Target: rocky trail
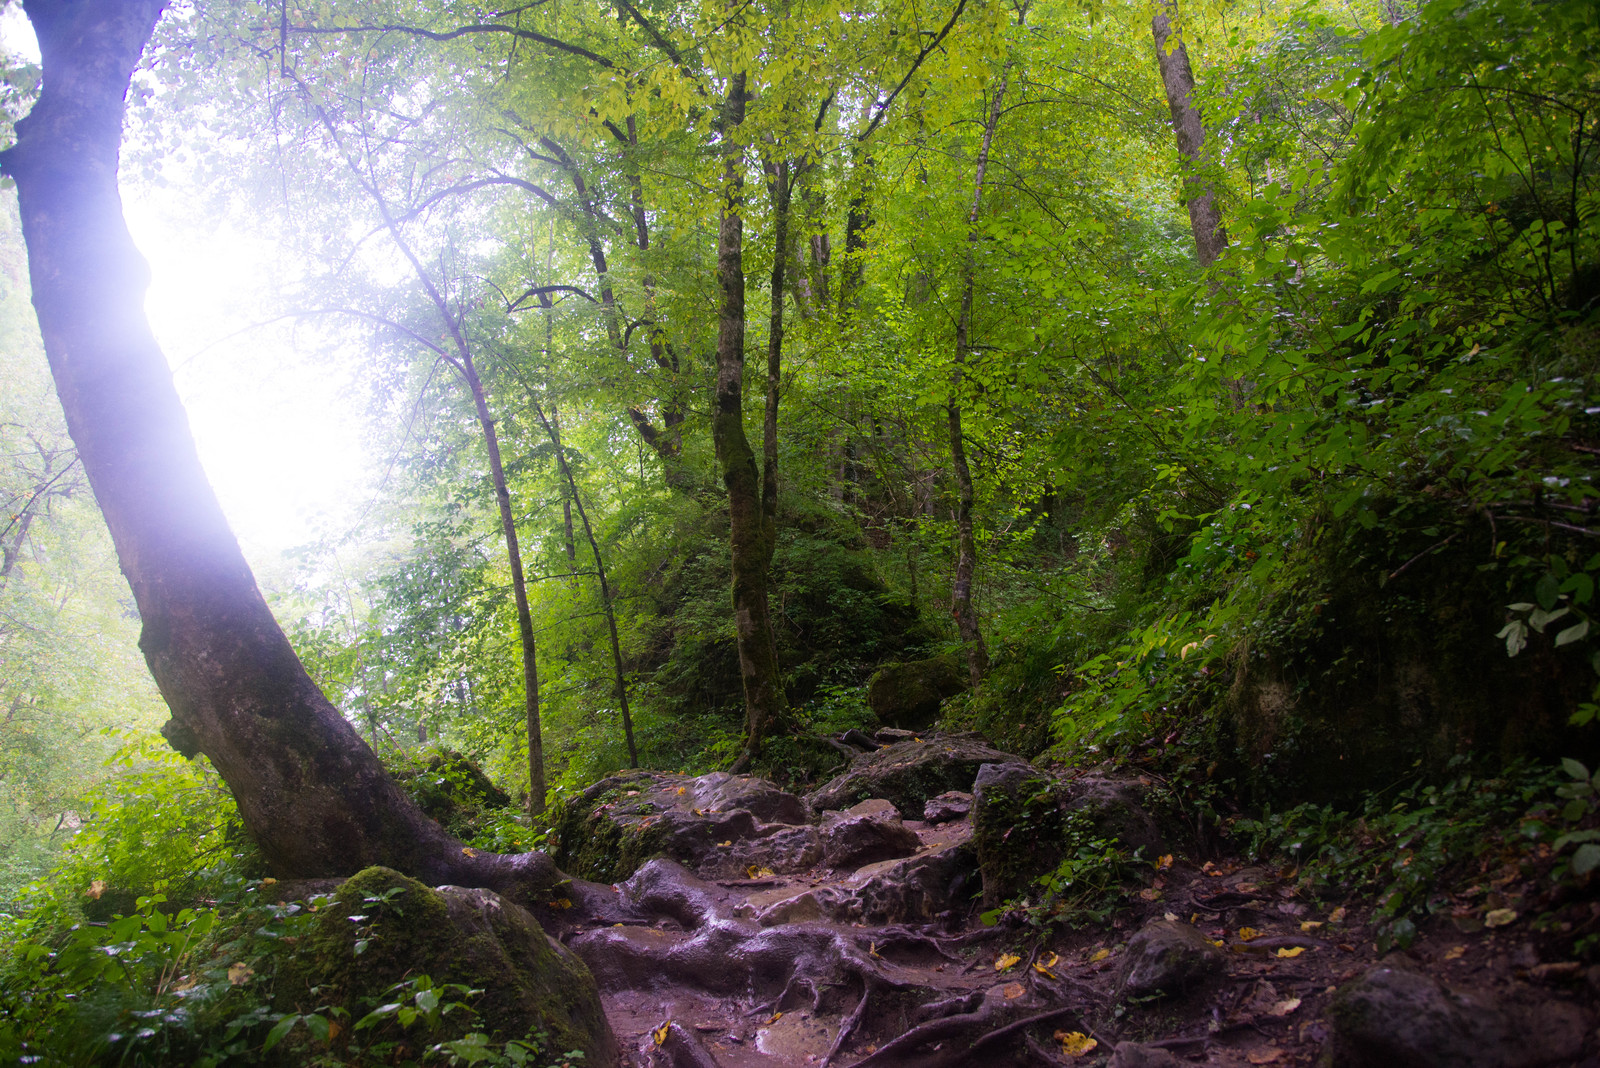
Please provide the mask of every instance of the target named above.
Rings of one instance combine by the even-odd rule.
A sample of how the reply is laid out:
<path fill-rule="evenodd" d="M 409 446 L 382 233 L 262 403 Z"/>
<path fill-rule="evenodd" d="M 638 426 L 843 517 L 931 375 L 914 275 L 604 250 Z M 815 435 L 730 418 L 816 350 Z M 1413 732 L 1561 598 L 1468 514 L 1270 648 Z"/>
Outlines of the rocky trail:
<path fill-rule="evenodd" d="M 588 964 L 626 1065 L 696 1068 L 757 1066 L 1171 1065 L 1519 1066 L 1596 1063 L 1594 981 L 1574 962 L 1543 960 L 1540 940 L 1526 930 L 1428 925 L 1408 952 L 1378 957 L 1364 907 L 1303 900 L 1293 873 L 1189 856 L 1182 826 L 1165 826 L 1144 802 L 1151 779 L 1096 771 L 1071 775 L 1041 770 L 970 735 L 918 737 L 892 731 L 846 739 L 861 751 L 842 775 L 803 798 L 745 776 L 632 773 L 602 781 L 566 805 L 555 861 L 575 877 L 560 896 L 533 909 L 548 932 Z M 1145 859 L 1099 922 L 1070 927 L 1000 905 L 1027 892 L 1062 861 L 1061 836 L 1074 830 L 1115 836 Z"/>

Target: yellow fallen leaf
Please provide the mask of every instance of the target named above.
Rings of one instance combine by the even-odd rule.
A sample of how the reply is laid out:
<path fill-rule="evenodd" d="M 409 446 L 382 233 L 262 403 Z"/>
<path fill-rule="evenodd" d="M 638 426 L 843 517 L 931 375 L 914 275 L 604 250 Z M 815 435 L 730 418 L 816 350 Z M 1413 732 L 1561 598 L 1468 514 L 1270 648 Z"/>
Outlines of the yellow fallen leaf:
<path fill-rule="evenodd" d="M 717 844 L 719 848 L 729 848 L 732 844 L 731 839 L 726 841 L 720 842 Z"/>
<path fill-rule="evenodd" d="M 332 1043 L 342 1031 L 342 1026 L 337 1019 L 330 1019 L 328 1025 L 328 1031 L 327 1042 Z"/>
<path fill-rule="evenodd" d="M 1104 960 L 1110 956 L 1110 950 L 1105 948 L 1100 948 L 1093 953 L 1089 958 L 1089 963 L 1095 963 Z"/>
<path fill-rule="evenodd" d="M 1514 910 L 1507 907 L 1490 911 L 1484 917 L 1484 926 L 1491 928 L 1505 926 L 1511 924 L 1518 918 L 1518 913 Z"/>
<path fill-rule="evenodd" d="M 1323 921 L 1303 921 L 1300 925 L 1301 932 L 1311 932 L 1316 930 L 1323 926 Z"/>
<path fill-rule="evenodd" d="M 229 966 L 227 973 L 230 984 L 235 986 L 242 985 L 250 980 L 255 974 L 252 968 L 242 961 Z"/>
<path fill-rule="evenodd" d="M 461 851 L 462 854 L 470 858 L 477 855 L 476 851 L 470 847 L 463 847 Z"/>
<path fill-rule="evenodd" d="M 869 943 L 869 955 L 872 957 L 882 959 L 881 956 L 877 950 L 875 941 L 874 942 Z"/>
<path fill-rule="evenodd" d="M 1344 922 L 1346 918 L 1346 911 L 1345 907 L 1341 906 L 1333 910 L 1333 912 L 1329 915 L 1328 922 L 1335 924 L 1340 924 Z"/>
<path fill-rule="evenodd" d="M 1063 1054 L 1070 1057 L 1082 1057 L 1087 1055 L 1098 1047 L 1098 1041 L 1081 1032 L 1056 1031 L 1053 1036 L 1061 1045 Z"/>
<path fill-rule="evenodd" d="M 684 795 L 687 791 L 686 787 L 680 787 L 676 789 L 676 794 L 680 796 Z"/>
<path fill-rule="evenodd" d="M 1467 946 L 1463 945 L 1458 945 L 1448 950 L 1443 956 L 1443 960 L 1450 961 L 1461 959 L 1465 955 Z"/>
<path fill-rule="evenodd" d="M 1299 956 L 1305 951 L 1304 947 L 1297 946 L 1290 948 L 1279 948 L 1275 955 L 1280 958 L 1291 958 Z"/>
<path fill-rule="evenodd" d="M 752 864 L 747 867 L 746 871 L 749 878 L 754 879 L 770 877 L 774 875 L 773 870 L 769 867 Z"/>
<path fill-rule="evenodd" d="M 277 884 L 277 879 L 270 877 L 262 879 L 261 885 L 266 886 Z"/>
<path fill-rule="evenodd" d="M 1171 867 L 1174 861 L 1174 856 L 1170 854 L 1160 856 L 1155 866 L 1156 870 L 1165 870 Z"/>
<path fill-rule="evenodd" d="M 1253 940 L 1261 935 L 1261 931 L 1248 926 L 1238 929 L 1238 936 L 1240 940 L 1247 942 Z"/>
<path fill-rule="evenodd" d="M 1013 982 L 1005 985 L 1002 989 L 1003 997 L 1009 1000 L 1013 1000 L 1022 997 L 1025 992 L 1023 985 L 1017 982 Z"/>
<path fill-rule="evenodd" d="M 1042 961 L 1046 967 L 1054 967 L 1059 961 L 1059 954 L 1052 952 L 1049 956 L 1048 960 Z"/>
<path fill-rule="evenodd" d="M 573 902 L 568 898 L 563 897 L 554 899 L 549 903 L 552 907 L 565 910 L 573 907 Z"/>
<path fill-rule="evenodd" d="M 994 970 L 999 971 L 1006 971 L 1021 961 L 1021 957 L 1015 954 L 1007 953 L 998 957 L 994 964 Z"/>
<path fill-rule="evenodd" d="M 1215 940 L 1211 940 L 1211 944 L 1218 948 L 1225 948 L 1225 942 L 1220 939 Z"/>
<path fill-rule="evenodd" d="M 1268 1013 L 1273 1016 L 1278 1017 L 1286 1016 L 1294 1012 L 1303 1002 L 1298 998 L 1291 998 L 1277 1002 L 1269 1008 Z"/>
<path fill-rule="evenodd" d="M 663 1045 L 669 1033 L 670 1027 L 670 1021 L 665 1022 L 652 1032 L 652 1038 L 655 1045 L 659 1047 Z"/>
<path fill-rule="evenodd" d="M 1247 1052 L 1247 1059 L 1253 1065 L 1263 1065 L 1275 1063 L 1280 1059 L 1283 1052 L 1279 1049 L 1261 1049 Z"/>
<path fill-rule="evenodd" d="M 780 1020 L 784 1014 L 782 1011 L 778 1011 L 766 1021 L 768 1025 L 774 1024 Z"/>
<path fill-rule="evenodd" d="M 1034 971 L 1052 980 L 1057 979 L 1057 976 L 1052 972 L 1048 966 L 1041 962 L 1035 962 L 1033 966 Z"/>
<path fill-rule="evenodd" d="M 618 922 L 611 925 L 614 928 L 621 928 L 625 926 L 625 924 L 621 922 Z"/>
<path fill-rule="evenodd" d="M 91 881 L 89 888 L 86 892 L 86 896 L 90 897 L 91 899 L 98 900 L 104 892 L 106 885 L 104 880 L 96 879 Z"/>

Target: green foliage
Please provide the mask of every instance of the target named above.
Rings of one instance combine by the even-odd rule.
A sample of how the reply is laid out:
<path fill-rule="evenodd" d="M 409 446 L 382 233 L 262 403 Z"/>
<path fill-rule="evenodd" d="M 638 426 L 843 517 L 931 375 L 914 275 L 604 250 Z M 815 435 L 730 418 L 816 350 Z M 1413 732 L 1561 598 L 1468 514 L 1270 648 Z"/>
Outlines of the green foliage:
<path fill-rule="evenodd" d="M 1229 832 L 1251 855 L 1265 859 L 1286 859 L 1299 867 L 1302 886 L 1319 894 L 1373 893 L 1379 905 L 1378 941 L 1381 948 L 1410 945 L 1419 917 L 1449 908 L 1448 880 L 1476 870 L 1481 857 L 1500 853 L 1508 836 L 1542 837 L 1551 793 L 1577 798 L 1573 783 L 1557 788 L 1563 777 L 1554 770 L 1525 764 L 1508 768 L 1500 777 L 1484 778 L 1466 772 L 1439 786 L 1418 781 L 1395 790 L 1369 793 L 1358 807 L 1347 810 L 1328 805 L 1303 804 L 1280 812 L 1264 811 L 1260 817 L 1235 820 Z M 1557 848 L 1588 839 L 1579 831 L 1576 837 L 1564 837 Z M 1591 790 L 1586 770 L 1580 786 Z M 1567 772 L 1574 779 L 1581 765 Z"/>

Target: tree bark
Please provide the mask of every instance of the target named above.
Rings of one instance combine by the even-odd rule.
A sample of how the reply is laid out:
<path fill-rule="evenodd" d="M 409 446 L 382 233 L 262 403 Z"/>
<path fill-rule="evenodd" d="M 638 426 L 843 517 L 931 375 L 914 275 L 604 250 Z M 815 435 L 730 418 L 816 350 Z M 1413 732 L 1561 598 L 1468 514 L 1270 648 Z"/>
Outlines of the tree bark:
<path fill-rule="evenodd" d="M 263 599 L 203 472 L 169 369 L 143 312 L 149 268 L 134 246 L 122 215 L 117 176 L 124 99 L 132 74 L 165 0 L 30 0 L 25 9 L 36 30 L 43 61 L 43 91 L 31 114 L 17 124 L 17 145 L 0 156 L 0 169 L 16 180 L 37 317 L 67 424 L 100 505 L 142 619 L 141 649 L 173 716 L 162 732 L 180 753 L 207 755 L 231 789 L 246 826 L 276 875 L 336 877 L 381 862 L 426 880 L 522 891 L 553 887 L 562 876 L 542 853 L 511 857 L 468 851 L 425 816 L 393 782 L 370 749 L 309 678 Z"/>
<path fill-rule="evenodd" d="M 1213 189 L 1203 174 L 1205 131 L 1200 112 L 1193 105 L 1194 75 L 1182 40 L 1169 49 L 1171 26 L 1169 16 L 1164 11 L 1154 16 L 1152 24 L 1158 63 L 1168 103 L 1178 151 L 1185 161 L 1184 189 L 1198 259 L 1202 267 L 1208 267 L 1218 258 L 1229 243 Z"/>
<path fill-rule="evenodd" d="M 976 269 L 976 251 L 980 237 L 978 225 L 988 162 L 1008 83 L 1009 63 L 997 86 L 983 131 L 975 168 L 973 195 L 967 218 L 967 246 L 963 264 L 961 305 L 957 320 L 950 397 L 947 407 L 947 423 L 953 471 L 957 482 L 958 500 L 956 512 L 957 542 L 957 564 L 952 590 L 952 611 L 964 648 L 972 683 L 975 688 L 987 673 L 989 660 L 972 597 L 977 558 L 973 524 L 974 489 L 963 437 L 961 395 L 970 340 Z"/>
<path fill-rule="evenodd" d="M 729 501 L 732 596 L 747 722 L 745 747 L 734 767 L 742 769 L 759 756 L 764 739 L 785 718 L 786 702 L 776 657 L 768 603 L 768 565 L 772 551 L 762 498 L 762 477 L 744 428 L 742 383 L 744 367 L 745 305 L 742 241 L 743 186 L 737 137 L 746 109 L 746 76 L 742 71 L 731 79 L 721 129 L 725 140 L 724 203 L 718 235 L 717 279 L 721 297 L 718 320 L 716 395 L 712 419 L 713 440 Z"/>

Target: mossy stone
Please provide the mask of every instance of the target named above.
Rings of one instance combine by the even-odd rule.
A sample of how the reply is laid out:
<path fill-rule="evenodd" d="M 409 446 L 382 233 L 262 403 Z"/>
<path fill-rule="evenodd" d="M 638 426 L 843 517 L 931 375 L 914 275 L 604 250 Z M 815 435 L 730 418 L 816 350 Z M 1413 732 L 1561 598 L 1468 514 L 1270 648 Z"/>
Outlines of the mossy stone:
<path fill-rule="evenodd" d="M 340 1005 L 356 1019 L 381 1002 L 394 983 L 426 974 L 437 985 L 456 983 L 484 992 L 470 1002 L 477 1014 L 470 1026 L 501 1042 L 542 1030 L 555 1051 L 583 1049 L 589 1064 L 608 1065 L 617 1059 L 617 1042 L 604 1015 L 595 981 L 581 959 L 548 938 L 531 913 L 487 890 L 446 887 L 435 890 L 390 869 L 373 866 L 346 881 L 319 914 L 312 931 L 298 945 L 278 997 L 301 1009 L 325 1005 Z"/>

